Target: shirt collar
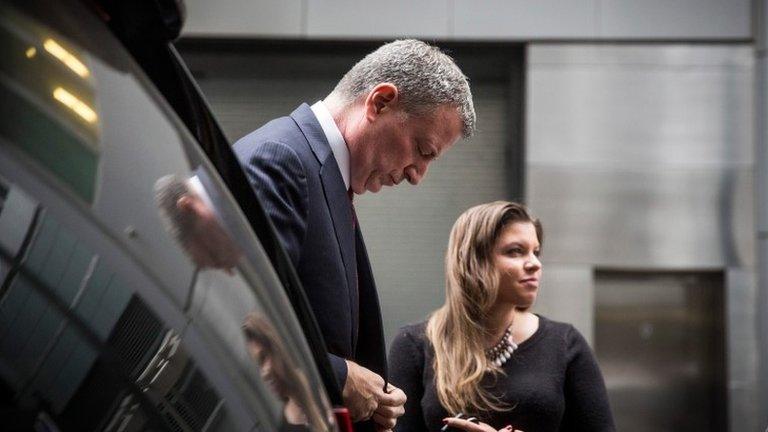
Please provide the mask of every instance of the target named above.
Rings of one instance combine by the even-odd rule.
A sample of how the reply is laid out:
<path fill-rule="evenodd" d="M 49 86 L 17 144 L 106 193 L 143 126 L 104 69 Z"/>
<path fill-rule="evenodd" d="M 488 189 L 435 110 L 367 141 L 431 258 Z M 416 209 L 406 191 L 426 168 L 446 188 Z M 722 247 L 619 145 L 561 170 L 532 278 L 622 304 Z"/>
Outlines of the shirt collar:
<path fill-rule="evenodd" d="M 344 182 L 346 190 L 349 190 L 350 184 L 350 154 L 346 143 L 341 133 L 330 112 L 322 101 L 318 101 L 310 107 L 319 122 L 335 158 Z"/>

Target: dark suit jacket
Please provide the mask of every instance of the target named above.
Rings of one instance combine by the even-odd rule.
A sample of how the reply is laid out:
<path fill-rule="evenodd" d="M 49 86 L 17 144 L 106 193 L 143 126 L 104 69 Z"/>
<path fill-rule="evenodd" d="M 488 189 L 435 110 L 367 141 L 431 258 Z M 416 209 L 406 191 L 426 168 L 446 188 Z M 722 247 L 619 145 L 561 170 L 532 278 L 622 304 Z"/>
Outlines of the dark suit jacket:
<path fill-rule="evenodd" d="M 303 104 L 289 116 L 273 120 L 240 140 L 233 146 L 250 182 L 275 226 L 282 242 L 296 268 L 327 345 L 332 365 L 342 389 L 346 380 L 346 365 L 342 359 L 350 359 L 386 378 L 385 346 L 378 298 L 368 257 L 358 224 L 354 223 L 352 207 L 338 165 L 321 127 L 310 107 Z"/>

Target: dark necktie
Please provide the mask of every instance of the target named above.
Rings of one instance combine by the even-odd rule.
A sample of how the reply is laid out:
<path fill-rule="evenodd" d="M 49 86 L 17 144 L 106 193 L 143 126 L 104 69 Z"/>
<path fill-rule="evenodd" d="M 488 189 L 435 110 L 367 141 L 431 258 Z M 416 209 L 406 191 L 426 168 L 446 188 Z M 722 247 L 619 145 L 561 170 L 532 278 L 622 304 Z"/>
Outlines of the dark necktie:
<path fill-rule="evenodd" d="M 356 212 L 354 206 L 354 193 L 351 188 L 349 189 L 348 190 L 348 197 L 350 202 L 350 206 L 352 219 L 352 226 L 353 230 L 356 230 L 357 225 L 357 221 Z"/>
<path fill-rule="evenodd" d="M 348 196 L 350 204 L 350 208 L 352 219 L 352 226 L 353 234 L 355 241 L 355 258 L 356 256 L 355 265 L 355 279 L 354 284 L 355 296 L 358 302 L 357 309 L 359 314 L 359 278 L 358 271 L 359 269 L 357 259 L 357 221 L 356 212 L 354 206 L 354 193 L 351 188 L 348 191 Z M 357 333 L 358 329 L 356 327 L 353 332 Z M 359 319 L 355 319 L 358 321 L 359 326 Z"/>

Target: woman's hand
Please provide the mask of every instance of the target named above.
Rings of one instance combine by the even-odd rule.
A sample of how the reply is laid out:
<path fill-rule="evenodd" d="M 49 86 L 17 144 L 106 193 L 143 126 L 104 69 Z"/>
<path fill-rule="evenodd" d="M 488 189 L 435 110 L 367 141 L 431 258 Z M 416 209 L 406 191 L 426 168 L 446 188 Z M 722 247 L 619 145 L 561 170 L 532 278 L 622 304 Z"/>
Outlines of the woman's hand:
<path fill-rule="evenodd" d="M 497 430 L 488 424 L 480 422 L 476 423 L 463 419 L 452 417 L 443 419 L 443 422 L 449 426 L 455 428 L 470 432 L 524 432 L 513 428 L 513 426 L 509 425 L 501 429 Z"/>

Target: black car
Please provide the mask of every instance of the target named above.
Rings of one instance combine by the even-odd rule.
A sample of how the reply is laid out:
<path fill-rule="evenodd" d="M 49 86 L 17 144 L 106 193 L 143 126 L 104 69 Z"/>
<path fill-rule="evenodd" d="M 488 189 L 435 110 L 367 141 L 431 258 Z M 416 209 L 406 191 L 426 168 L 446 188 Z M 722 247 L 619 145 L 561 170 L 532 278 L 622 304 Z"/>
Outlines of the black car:
<path fill-rule="evenodd" d="M 0 3 L 0 253 L 0 412 L 4 430 L 105 431 L 162 430 L 182 431 L 321 430 L 351 429 L 320 335 L 293 268 L 208 107 L 172 45 L 183 23 L 183 7 L 175 1 L 31 1 Z"/>

